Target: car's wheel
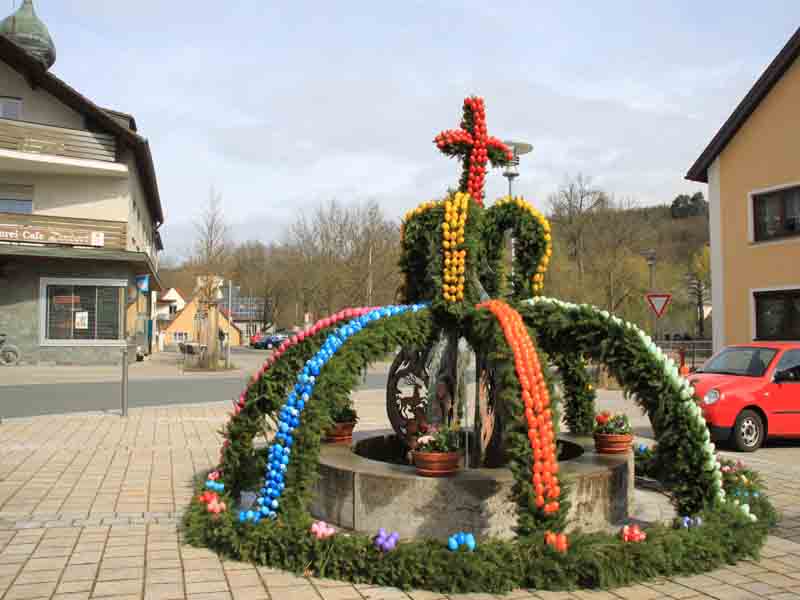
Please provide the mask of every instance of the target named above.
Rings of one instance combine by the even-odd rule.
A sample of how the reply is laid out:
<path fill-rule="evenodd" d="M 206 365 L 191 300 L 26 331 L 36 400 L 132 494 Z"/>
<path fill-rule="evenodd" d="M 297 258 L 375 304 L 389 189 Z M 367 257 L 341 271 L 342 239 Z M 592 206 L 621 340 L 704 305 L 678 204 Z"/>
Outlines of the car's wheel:
<path fill-rule="evenodd" d="M 732 440 L 736 449 L 743 452 L 752 452 L 760 448 L 763 443 L 765 435 L 765 426 L 762 417 L 754 411 L 748 409 L 741 412 L 738 416 L 734 426 L 734 430 Z"/>

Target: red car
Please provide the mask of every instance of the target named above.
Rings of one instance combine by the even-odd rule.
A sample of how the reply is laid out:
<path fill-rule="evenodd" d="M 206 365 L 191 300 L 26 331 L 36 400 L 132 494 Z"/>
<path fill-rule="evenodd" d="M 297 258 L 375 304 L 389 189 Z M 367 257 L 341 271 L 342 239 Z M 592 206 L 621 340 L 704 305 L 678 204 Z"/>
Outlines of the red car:
<path fill-rule="evenodd" d="M 800 437 L 800 343 L 776 342 L 759 342 L 727 347 L 707 361 L 702 368 L 691 374 L 689 378 L 714 441 L 729 442 L 739 451 L 752 452 L 759 448 L 767 437 Z"/>

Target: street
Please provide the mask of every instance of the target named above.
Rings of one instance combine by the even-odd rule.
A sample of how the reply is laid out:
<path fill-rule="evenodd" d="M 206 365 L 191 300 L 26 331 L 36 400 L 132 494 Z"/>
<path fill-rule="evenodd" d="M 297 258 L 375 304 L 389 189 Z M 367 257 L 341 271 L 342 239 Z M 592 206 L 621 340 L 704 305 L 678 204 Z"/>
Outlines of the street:
<path fill-rule="evenodd" d="M 38 369 L 21 367 L 0 369 L 0 417 L 5 419 L 70 413 L 116 411 L 121 410 L 121 371 L 120 367 L 79 368 L 73 367 Z M 230 372 L 205 373 L 195 372 L 179 373 L 176 366 L 177 356 L 166 353 L 156 355 L 147 362 L 131 365 L 128 392 L 129 408 L 219 402 L 236 398 L 242 391 L 246 381 L 268 354 L 264 352 L 243 348 L 232 352 L 233 361 L 239 368 Z M 387 365 L 380 364 L 369 371 L 361 390 L 379 390 L 385 388 Z"/>

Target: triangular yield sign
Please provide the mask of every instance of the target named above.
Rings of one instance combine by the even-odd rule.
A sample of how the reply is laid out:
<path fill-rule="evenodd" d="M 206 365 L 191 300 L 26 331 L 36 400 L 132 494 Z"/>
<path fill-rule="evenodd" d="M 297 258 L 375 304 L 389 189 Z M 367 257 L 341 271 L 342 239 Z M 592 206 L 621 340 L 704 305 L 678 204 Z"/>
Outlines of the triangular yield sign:
<path fill-rule="evenodd" d="M 671 294 L 663 293 L 649 293 L 645 296 L 651 308 L 658 318 L 662 317 L 673 296 Z"/>

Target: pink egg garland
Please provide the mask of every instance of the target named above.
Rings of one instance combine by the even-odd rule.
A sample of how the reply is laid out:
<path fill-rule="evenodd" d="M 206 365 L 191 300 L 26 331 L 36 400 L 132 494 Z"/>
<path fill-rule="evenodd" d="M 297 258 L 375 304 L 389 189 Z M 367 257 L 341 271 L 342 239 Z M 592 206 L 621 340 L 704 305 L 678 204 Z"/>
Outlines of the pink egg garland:
<path fill-rule="evenodd" d="M 251 387 L 257 384 L 263 376 L 279 359 L 288 349 L 304 341 L 307 337 L 311 337 L 320 331 L 329 327 L 342 320 L 360 316 L 372 310 L 372 308 L 361 307 L 342 310 L 335 314 L 316 321 L 312 326 L 284 341 L 280 345 L 265 361 L 256 373 L 251 377 L 245 390 L 241 393 L 238 402 L 233 400 L 234 408 L 230 418 L 236 418 L 245 407 L 247 395 Z M 220 450 L 220 463 L 224 456 L 224 449 L 230 445 L 230 440 L 225 439 Z"/>

